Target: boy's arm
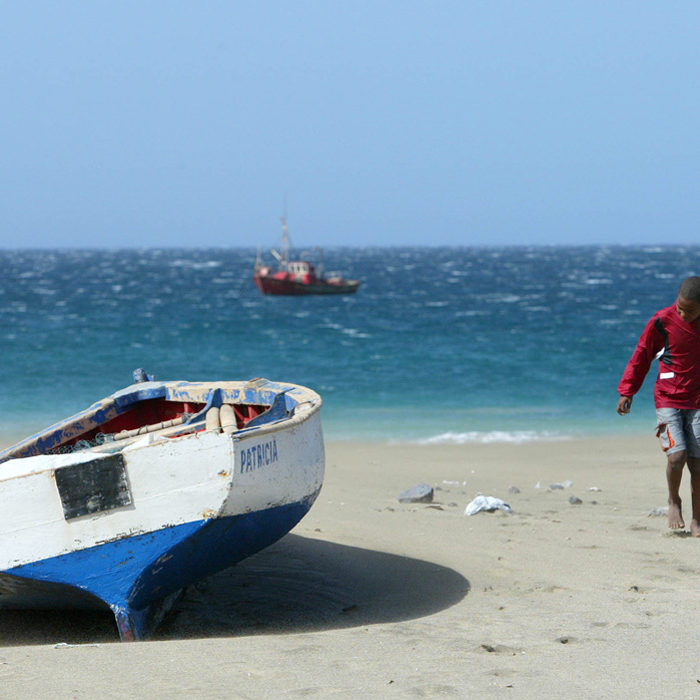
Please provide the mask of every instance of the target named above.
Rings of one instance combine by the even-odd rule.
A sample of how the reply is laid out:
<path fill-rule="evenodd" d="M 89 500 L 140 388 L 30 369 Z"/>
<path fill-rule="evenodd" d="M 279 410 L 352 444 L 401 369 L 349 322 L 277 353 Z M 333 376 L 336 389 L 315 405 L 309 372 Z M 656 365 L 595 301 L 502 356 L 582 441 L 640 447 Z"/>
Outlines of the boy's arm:
<path fill-rule="evenodd" d="M 618 387 L 619 398 L 617 412 L 622 415 L 630 412 L 633 397 L 640 389 L 654 359 L 664 347 L 664 339 L 656 326 L 656 317 L 654 317 L 647 324 L 638 342 L 634 352 L 626 367 Z"/>

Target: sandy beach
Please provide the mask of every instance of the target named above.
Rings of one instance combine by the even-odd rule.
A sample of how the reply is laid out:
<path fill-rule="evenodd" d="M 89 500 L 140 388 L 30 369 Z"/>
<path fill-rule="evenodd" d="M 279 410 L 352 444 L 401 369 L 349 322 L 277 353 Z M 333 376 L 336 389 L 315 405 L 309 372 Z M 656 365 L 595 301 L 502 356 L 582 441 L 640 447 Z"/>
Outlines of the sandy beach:
<path fill-rule="evenodd" d="M 651 435 L 523 444 L 413 446 L 329 442 L 324 487 L 313 509 L 294 531 L 272 547 L 192 588 L 151 642 L 121 644 L 110 614 L 0 611 L 0 697 L 4 698 L 339 697 L 472 697 L 486 694 L 507 697 L 698 697 L 700 686 L 697 576 L 700 571 L 700 540 L 668 530 L 665 517 L 649 513 L 666 504 L 663 458 Z M 465 516 L 465 507 L 479 493 L 507 500 L 513 510 Z M 435 488 L 433 503 L 399 504 L 398 494 L 419 482 Z M 687 473 L 681 493 L 689 504 Z"/>

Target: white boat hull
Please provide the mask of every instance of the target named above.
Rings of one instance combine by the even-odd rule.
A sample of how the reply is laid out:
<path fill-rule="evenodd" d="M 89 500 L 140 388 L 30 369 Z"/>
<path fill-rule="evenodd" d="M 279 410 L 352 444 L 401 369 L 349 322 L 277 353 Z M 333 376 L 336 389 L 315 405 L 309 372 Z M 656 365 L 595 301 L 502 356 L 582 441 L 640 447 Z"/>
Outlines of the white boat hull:
<path fill-rule="evenodd" d="M 324 452 L 320 416 L 320 399 L 312 391 L 308 400 L 299 401 L 290 417 L 230 433 L 214 430 L 186 434 L 179 437 L 147 435 L 116 451 L 109 446 L 59 455 L 42 454 L 10 460 L 0 464 L 0 494 L 5 505 L 0 514 L 0 607 L 35 607 L 108 605 L 114 612 L 122 639 L 141 639 L 149 633 L 165 606 L 186 586 L 269 545 L 290 530 L 310 508 L 321 487 L 324 469 Z"/>

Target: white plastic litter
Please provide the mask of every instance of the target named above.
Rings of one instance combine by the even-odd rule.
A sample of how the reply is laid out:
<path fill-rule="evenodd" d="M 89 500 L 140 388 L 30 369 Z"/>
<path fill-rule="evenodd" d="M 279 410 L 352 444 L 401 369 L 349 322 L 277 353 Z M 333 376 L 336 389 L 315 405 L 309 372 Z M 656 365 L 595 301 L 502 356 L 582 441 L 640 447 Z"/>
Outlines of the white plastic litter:
<path fill-rule="evenodd" d="M 491 512 L 495 510 L 503 510 L 507 512 L 512 512 L 510 505 L 500 499 L 495 497 L 479 495 L 469 503 L 465 510 L 465 515 L 470 516 L 482 511 Z"/>

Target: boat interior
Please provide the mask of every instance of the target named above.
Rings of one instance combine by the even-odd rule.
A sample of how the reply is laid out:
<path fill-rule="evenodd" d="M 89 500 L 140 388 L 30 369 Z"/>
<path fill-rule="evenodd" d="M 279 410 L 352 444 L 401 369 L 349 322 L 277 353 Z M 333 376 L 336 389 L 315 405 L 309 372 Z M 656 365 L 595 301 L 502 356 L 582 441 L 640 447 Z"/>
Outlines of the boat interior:
<path fill-rule="evenodd" d="M 267 411 L 271 407 L 264 405 L 240 404 L 222 404 L 218 407 L 202 403 L 196 403 L 184 401 L 173 401 L 160 398 L 140 401 L 129 406 L 127 410 L 111 419 L 61 443 L 56 450 L 60 452 L 62 448 L 70 448 L 81 442 L 96 443 L 104 442 L 110 439 L 116 441 L 179 426 L 179 430 L 170 431 L 167 436 L 174 437 L 189 432 L 216 428 L 214 416 L 217 411 L 227 413 L 223 406 L 229 406 L 235 422 L 234 429 L 242 429 L 253 419 Z"/>
<path fill-rule="evenodd" d="M 206 430 L 216 430 L 229 433 L 282 417 L 277 400 L 272 405 L 241 403 L 227 403 L 218 389 L 209 393 L 206 402 L 179 401 L 162 398 L 147 398 L 131 402 L 119 408 L 113 404 L 105 406 L 103 401 L 85 412 L 55 425 L 0 453 L 0 463 L 14 458 L 45 454 L 59 454 L 84 449 L 106 447 L 121 448 L 145 434 L 154 433 L 171 438 L 194 432 Z"/>

